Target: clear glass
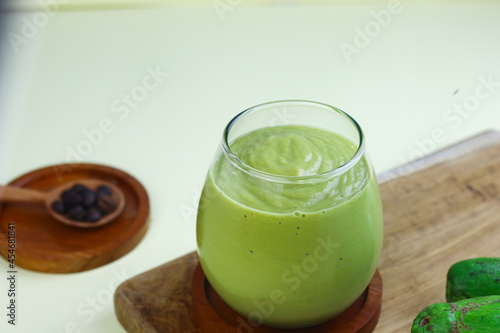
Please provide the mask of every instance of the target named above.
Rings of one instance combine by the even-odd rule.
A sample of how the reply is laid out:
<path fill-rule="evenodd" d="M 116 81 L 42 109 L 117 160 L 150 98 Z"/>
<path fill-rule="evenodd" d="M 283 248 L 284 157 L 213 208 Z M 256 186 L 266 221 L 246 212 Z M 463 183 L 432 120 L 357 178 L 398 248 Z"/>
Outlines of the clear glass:
<path fill-rule="evenodd" d="M 222 142 L 210 167 L 200 201 L 197 219 L 197 244 L 201 265 L 210 283 L 226 303 L 241 315 L 258 324 L 284 328 L 308 327 L 328 320 L 344 311 L 361 295 L 375 272 L 381 252 L 383 232 L 382 207 L 376 178 L 365 149 L 365 140 L 362 130 L 355 120 L 337 108 L 316 102 L 291 100 L 266 103 L 245 110 L 232 119 L 224 130 Z"/>

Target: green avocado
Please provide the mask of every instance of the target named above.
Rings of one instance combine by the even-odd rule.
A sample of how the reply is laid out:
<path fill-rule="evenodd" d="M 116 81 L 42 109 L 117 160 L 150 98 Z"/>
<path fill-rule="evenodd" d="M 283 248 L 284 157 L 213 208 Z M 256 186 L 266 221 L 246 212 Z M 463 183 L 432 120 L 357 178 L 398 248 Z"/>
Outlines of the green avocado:
<path fill-rule="evenodd" d="M 496 296 L 488 296 L 466 299 L 452 303 L 438 303 L 428 306 L 420 312 L 413 322 L 411 333 L 489 333 L 500 332 L 500 295 Z"/>
<path fill-rule="evenodd" d="M 458 262 L 451 266 L 447 274 L 446 295 L 447 302 L 453 302 L 465 299 L 483 296 L 494 295 L 500 295 L 500 258 L 491 258 L 485 257 L 471 259 Z"/>

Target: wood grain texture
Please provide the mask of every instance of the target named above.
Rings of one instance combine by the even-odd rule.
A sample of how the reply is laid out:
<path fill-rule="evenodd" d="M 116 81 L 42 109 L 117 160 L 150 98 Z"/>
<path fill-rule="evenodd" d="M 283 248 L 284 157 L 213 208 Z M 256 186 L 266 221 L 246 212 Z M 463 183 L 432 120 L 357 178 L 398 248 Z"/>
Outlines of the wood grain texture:
<path fill-rule="evenodd" d="M 116 290 L 114 299 L 115 303 L 115 312 L 118 319 L 129 333 L 137 333 L 141 332 L 148 333 L 158 332 L 167 333 L 202 333 L 195 320 L 192 304 L 191 291 L 191 280 L 199 258 L 195 251 L 189 254 L 132 278 L 122 283 Z"/>
<path fill-rule="evenodd" d="M 500 135 L 496 132 L 489 132 L 416 162 L 415 171 L 407 172 L 412 166 L 404 166 L 386 174 L 387 180 L 380 185 L 384 209 L 384 241 L 382 257 L 379 264 L 384 284 L 383 306 L 380 320 L 375 332 L 386 333 L 409 332 L 413 320 L 425 306 L 438 302 L 445 302 L 446 273 L 451 265 L 457 261 L 480 256 L 500 257 Z"/>
<path fill-rule="evenodd" d="M 378 176 L 384 208 L 384 247 L 379 266 L 384 286 L 382 310 L 379 322 L 374 332 L 379 333 L 409 332 L 413 320 L 424 307 L 432 303 L 445 301 L 446 272 L 453 263 L 464 259 L 481 256 L 500 256 L 500 133 L 488 132 L 426 157 L 409 165 L 404 166 Z M 117 290 L 115 297 L 115 311 L 122 325 L 130 332 L 202 333 L 194 321 L 191 294 L 191 276 L 197 263 L 196 254 L 192 253 L 124 282 Z"/>
<path fill-rule="evenodd" d="M 9 183 L 8 185 L 44 191 L 49 191 L 60 184 L 90 178 L 107 181 L 120 188 L 125 197 L 126 203 L 124 210 L 114 221 L 107 225 L 94 229 L 82 229 L 62 224 L 51 216 L 43 204 L 21 203 L 3 203 L 0 207 L 0 253 L 3 257 L 8 258 L 7 246 L 8 224 L 14 221 L 16 233 L 16 265 L 30 270 L 54 273 L 66 273 L 79 272 L 98 267 L 116 260 L 130 251 L 138 244 L 145 234 L 149 225 L 149 200 L 146 190 L 134 177 L 120 170 L 106 166 L 94 164 L 79 164 L 74 166 L 60 165 L 42 168 L 23 175 Z"/>

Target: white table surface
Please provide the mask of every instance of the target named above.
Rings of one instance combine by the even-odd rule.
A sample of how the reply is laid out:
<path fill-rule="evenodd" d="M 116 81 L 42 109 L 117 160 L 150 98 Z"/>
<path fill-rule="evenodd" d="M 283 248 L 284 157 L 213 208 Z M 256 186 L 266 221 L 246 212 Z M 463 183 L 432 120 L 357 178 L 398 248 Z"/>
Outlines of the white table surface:
<path fill-rule="evenodd" d="M 144 239 L 132 252 L 106 266 L 76 274 L 48 274 L 18 269 L 17 326 L 7 325 L 7 280 L 0 278 L 0 332 L 124 332 L 115 316 L 111 296 L 118 283 L 194 250 L 197 202 L 208 166 L 218 145 L 223 127 L 236 113 L 255 104 L 278 99 L 306 99 L 319 101 L 340 107 L 359 121 L 366 134 L 371 158 L 378 173 L 488 129 L 500 129 L 500 4 L 492 2 L 404 2 L 394 5 L 381 1 L 374 3 L 318 2 L 310 6 L 298 1 L 267 1 L 256 5 L 249 2 L 222 0 L 180 6 L 179 2 L 150 1 L 148 6 L 132 5 L 123 10 L 118 0 L 88 7 L 77 1 L 50 13 L 29 11 L 42 9 L 36 1 L 6 2 L 11 11 L 1 13 L 0 63 L 0 185 L 41 166 L 68 162 L 69 151 L 84 147 L 85 132 L 90 132 L 108 119 L 108 132 L 81 157 L 83 161 L 111 165 L 131 173 L 144 184 L 151 198 L 151 225 Z M 146 93 L 128 107 L 122 100 L 124 94 Z M 151 70 L 159 73 L 156 84 L 146 77 Z M 1 258 L 0 269 L 6 276 L 7 262 Z M 359 32 L 365 29 L 373 36 L 366 40 Z M 394 10 L 390 17 L 382 16 L 390 9 Z M 144 79 L 150 90 L 142 89 Z"/>

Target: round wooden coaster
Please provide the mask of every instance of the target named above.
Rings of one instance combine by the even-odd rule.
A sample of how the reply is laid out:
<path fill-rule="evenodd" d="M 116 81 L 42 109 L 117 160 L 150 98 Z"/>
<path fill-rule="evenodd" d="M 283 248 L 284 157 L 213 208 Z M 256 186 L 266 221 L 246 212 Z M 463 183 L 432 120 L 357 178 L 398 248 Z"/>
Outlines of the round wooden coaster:
<path fill-rule="evenodd" d="M 9 227 L 14 223 L 15 237 L 15 265 L 24 268 L 41 272 L 62 273 L 79 272 L 98 267 L 113 261 L 131 251 L 140 241 L 146 233 L 149 223 L 149 200 L 146 190 L 134 177 L 120 170 L 107 166 L 92 164 L 82 164 L 70 165 L 66 164 L 47 167 L 33 171 L 19 177 L 7 185 L 46 191 L 64 182 L 88 178 L 102 179 L 113 183 L 123 191 L 126 202 L 124 211 L 113 221 L 108 225 L 93 229 L 80 229 L 63 224 L 51 217 L 42 204 L 10 203 L 3 203 L 0 207 L 0 253 L 3 257 L 8 258 L 7 236 L 9 232 Z"/>
<path fill-rule="evenodd" d="M 378 269 L 375 273 L 369 285 L 362 295 L 345 311 L 340 315 L 322 324 L 312 327 L 300 329 L 281 329 L 264 326 L 250 321 L 237 313 L 226 304 L 215 291 L 206 278 L 199 263 L 193 274 L 192 287 L 193 308 L 197 322 L 201 329 L 205 333 L 235 332 L 240 333 L 277 333 L 281 332 L 306 333 L 369 333 L 373 331 L 378 321 L 380 315 L 382 298 L 382 279 Z"/>

